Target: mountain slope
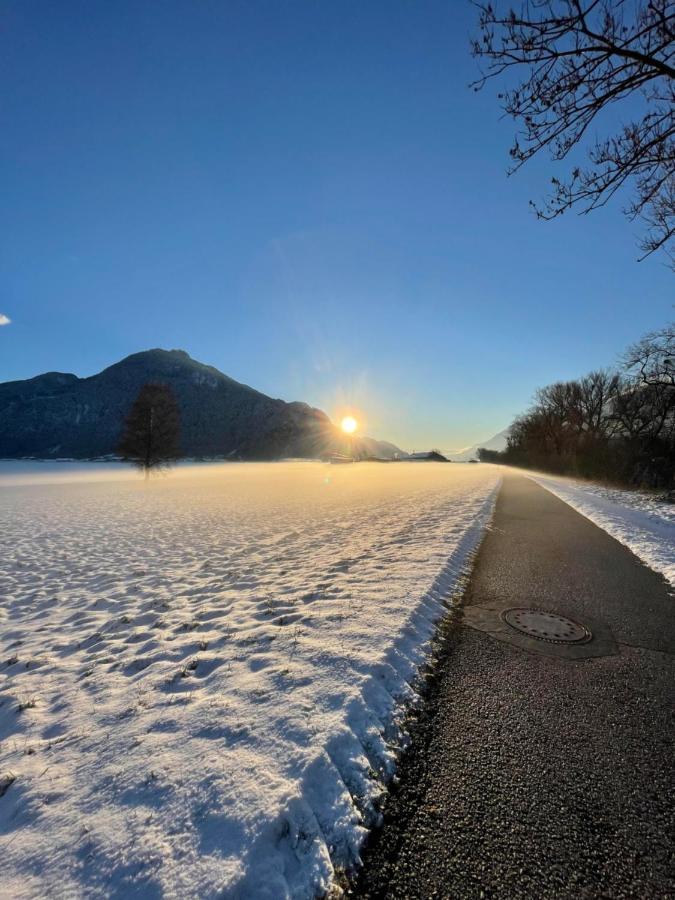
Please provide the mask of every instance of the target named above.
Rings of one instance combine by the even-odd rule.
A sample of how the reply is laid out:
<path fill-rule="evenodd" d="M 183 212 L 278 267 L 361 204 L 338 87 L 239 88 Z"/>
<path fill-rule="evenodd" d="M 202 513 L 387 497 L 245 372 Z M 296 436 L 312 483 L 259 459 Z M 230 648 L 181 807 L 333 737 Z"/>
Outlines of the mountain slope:
<path fill-rule="evenodd" d="M 479 448 L 485 448 L 491 450 L 500 451 L 505 450 L 510 428 L 507 428 L 485 441 L 459 451 L 450 451 L 449 456 L 454 461 L 465 461 L 477 458 L 477 452 Z"/>
<path fill-rule="evenodd" d="M 288 403 L 268 396 L 230 378 L 214 368 L 194 360 L 184 351 L 155 349 L 134 354 L 91 377 L 81 378 L 71 374 L 51 372 L 26 380 L 0 384 L 0 457 L 89 458 L 114 454 L 123 420 L 141 386 L 152 381 L 169 385 L 177 397 L 181 411 L 181 444 L 185 456 L 228 456 L 251 459 L 270 459 L 287 456 L 315 457 L 329 452 L 343 442 L 343 436 L 322 411 L 299 402 Z M 393 455 L 389 445 L 374 441 L 381 455 Z M 360 451 L 358 439 L 354 449 Z"/>

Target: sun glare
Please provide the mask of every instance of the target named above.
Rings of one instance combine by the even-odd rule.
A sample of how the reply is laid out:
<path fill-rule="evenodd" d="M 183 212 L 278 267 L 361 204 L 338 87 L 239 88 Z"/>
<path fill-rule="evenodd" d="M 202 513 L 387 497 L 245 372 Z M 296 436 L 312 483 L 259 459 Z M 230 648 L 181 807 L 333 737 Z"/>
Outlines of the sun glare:
<path fill-rule="evenodd" d="M 348 434 L 352 434 L 356 431 L 358 424 L 355 418 L 351 416 L 345 416 L 341 422 L 341 427 L 344 432 Z"/>

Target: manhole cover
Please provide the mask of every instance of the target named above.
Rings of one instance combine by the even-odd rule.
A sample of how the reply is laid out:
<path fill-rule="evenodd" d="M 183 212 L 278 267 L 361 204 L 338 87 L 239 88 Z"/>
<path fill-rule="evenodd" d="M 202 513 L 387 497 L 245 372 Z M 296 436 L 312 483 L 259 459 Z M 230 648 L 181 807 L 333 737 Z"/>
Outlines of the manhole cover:
<path fill-rule="evenodd" d="M 553 643 L 582 643 L 590 640 L 592 636 L 591 632 L 581 624 L 558 614 L 542 610 L 527 608 L 513 608 L 503 611 L 502 616 L 503 620 L 511 627 L 521 633 L 536 639 Z"/>

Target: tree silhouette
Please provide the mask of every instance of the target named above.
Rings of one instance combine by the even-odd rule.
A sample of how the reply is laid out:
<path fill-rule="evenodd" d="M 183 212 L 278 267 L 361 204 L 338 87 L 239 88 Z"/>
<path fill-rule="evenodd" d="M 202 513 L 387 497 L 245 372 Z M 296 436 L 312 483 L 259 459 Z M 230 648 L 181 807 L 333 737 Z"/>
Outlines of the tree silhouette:
<path fill-rule="evenodd" d="M 118 452 L 122 460 L 132 463 L 145 472 L 147 478 L 152 469 L 160 469 L 168 467 L 180 457 L 180 412 L 174 393 L 166 384 L 148 383 L 143 385 L 125 420 L 118 448 Z"/>
<path fill-rule="evenodd" d="M 482 77 L 473 85 L 477 90 L 494 77 L 509 79 L 512 71 L 522 80 L 498 95 L 504 110 L 520 127 L 511 150 L 513 171 L 541 151 L 548 150 L 554 160 L 562 160 L 600 124 L 607 121 L 605 114 L 609 108 L 624 109 L 623 122 L 608 137 L 595 139 L 588 149 L 589 166 L 572 165 L 568 180 L 552 178 L 553 192 L 543 206 L 535 207 L 538 217 L 549 220 L 576 206 L 584 213 L 602 206 L 628 183 L 635 189 L 625 211 L 630 219 L 642 218 L 648 228 L 640 244 L 644 256 L 662 248 L 672 257 L 675 232 L 675 7 L 672 0 L 525 0 L 512 9 L 498 0 L 487 2 L 474 1 L 479 10 L 480 37 L 472 43 L 473 54 L 485 65 Z"/>
<path fill-rule="evenodd" d="M 501 452 L 479 449 L 479 458 L 484 461 L 499 462 L 562 473 L 609 480 L 630 485 L 675 488 L 675 322 L 652 332 L 630 347 L 623 357 L 623 372 L 594 371 L 581 379 L 555 383 L 537 390 L 533 406 L 510 425 L 506 450 Z"/>
<path fill-rule="evenodd" d="M 663 384 L 675 389 L 675 320 L 657 331 L 648 333 L 638 342 L 630 347 L 623 358 L 624 364 L 628 371 L 642 384 Z"/>

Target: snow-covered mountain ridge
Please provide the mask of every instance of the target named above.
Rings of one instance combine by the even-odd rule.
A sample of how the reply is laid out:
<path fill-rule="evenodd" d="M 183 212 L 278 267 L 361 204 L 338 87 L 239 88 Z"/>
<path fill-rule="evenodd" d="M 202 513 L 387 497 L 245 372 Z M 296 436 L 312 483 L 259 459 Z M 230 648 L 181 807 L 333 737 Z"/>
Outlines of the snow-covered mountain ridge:
<path fill-rule="evenodd" d="M 496 451 L 500 451 L 505 450 L 510 428 L 506 428 L 485 441 L 477 443 L 469 447 L 459 450 L 454 450 L 447 451 L 447 455 L 454 461 L 465 461 L 476 458 L 478 449 L 483 448 Z"/>

